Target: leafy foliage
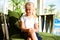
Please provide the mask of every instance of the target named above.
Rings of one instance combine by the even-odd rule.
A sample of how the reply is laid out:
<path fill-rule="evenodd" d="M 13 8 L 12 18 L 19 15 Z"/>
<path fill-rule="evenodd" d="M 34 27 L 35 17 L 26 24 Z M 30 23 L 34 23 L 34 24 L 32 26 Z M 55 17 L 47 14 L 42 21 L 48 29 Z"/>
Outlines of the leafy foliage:
<path fill-rule="evenodd" d="M 54 7 L 56 6 L 54 4 L 50 4 L 49 7 L 50 7 L 48 11 L 52 13 L 55 9 Z"/>
<path fill-rule="evenodd" d="M 13 9 L 15 12 L 22 13 L 22 9 L 25 8 L 23 6 L 25 5 L 26 1 L 26 0 L 11 0 L 13 4 L 13 8 L 15 9 Z"/>

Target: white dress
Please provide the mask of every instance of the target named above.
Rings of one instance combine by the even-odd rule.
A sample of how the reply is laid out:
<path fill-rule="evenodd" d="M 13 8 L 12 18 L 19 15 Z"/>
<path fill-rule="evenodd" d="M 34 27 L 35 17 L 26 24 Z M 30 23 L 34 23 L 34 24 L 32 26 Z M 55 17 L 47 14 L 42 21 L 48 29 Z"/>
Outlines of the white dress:
<path fill-rule="evenodd" d="M 38 23 L 38 18 L 33 18 L 35 17 L 29 18 L 25 15 L 21 17 L 21 21 L 25 23 L 25 25 L 26 29 L 33 28 L 34 28 L 34 24 L 37 23 Z"/>

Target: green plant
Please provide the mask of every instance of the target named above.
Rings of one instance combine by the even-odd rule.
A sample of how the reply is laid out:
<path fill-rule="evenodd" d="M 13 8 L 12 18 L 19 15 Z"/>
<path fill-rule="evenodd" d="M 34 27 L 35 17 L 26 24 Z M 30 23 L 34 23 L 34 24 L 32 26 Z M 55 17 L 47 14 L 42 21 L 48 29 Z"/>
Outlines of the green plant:
<path fill-rule="evenodd" d="M 26 0 L 11 0 L 13 5 L 13 11 L 18 13 L 21 14 L 22 13 L 22 9 L 23 9 L 25 4 L 26 2 Z M 23 11 L 24 11 L 25 10 L 23 10 Z"/>

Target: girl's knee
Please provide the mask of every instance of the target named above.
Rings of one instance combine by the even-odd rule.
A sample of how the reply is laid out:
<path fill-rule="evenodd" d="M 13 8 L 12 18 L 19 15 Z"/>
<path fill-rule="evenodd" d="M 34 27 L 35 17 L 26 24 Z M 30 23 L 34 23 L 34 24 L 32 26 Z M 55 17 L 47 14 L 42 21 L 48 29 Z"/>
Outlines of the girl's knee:
<path fill-rule="evenodd" d="M 27 39 L 28 40 L 32 40 L 29 36 Z"/>

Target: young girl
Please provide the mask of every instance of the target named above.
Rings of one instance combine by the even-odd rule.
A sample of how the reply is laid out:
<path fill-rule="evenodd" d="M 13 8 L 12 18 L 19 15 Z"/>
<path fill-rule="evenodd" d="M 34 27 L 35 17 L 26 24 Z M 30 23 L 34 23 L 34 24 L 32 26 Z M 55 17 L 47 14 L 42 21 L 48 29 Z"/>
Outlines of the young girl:
<path fill-rule="evenodd" d="M 38 30 L 38 19 L 34 14 L 34 4 L 31 2 L 27 2 L 25 6 L 25 8 L 26 14 L 21 17 L 21 28 L 22 34 L 24 37 L 25 38 L 27 39 L 25 40 L 38 40 L 38 32 L 37 34 Z M 41 38 L 40 37 L 40 39 L 41 39 Z"/>

